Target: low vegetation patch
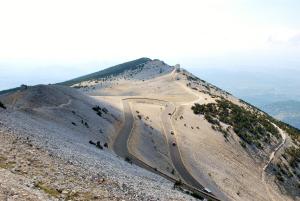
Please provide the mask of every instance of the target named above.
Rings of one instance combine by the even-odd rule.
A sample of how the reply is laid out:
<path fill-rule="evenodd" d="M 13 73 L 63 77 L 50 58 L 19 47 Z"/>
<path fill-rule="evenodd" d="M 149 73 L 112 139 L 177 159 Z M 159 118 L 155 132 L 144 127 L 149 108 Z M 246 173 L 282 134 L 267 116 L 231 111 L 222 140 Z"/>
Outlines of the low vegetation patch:
<path fill-rule="evenodd" d="M 247 147 L 245 142 L 243 141 L 241 141 L 239 142 L 242 147 L 245 148 Z"/>
<path fill-rule="evenodd" d="M 173 189 L 176 189 L 184 193 L 193 197 L 197 199 L 202 200 L 204 199 L 198 192 L 194 191 L 186 190 L 184 187 L 184 185 L 182 181 L 181 180 L 177 180 L 177 182 L 176 180 L 173 186 Z"/>
<path fill-rule="evenodd" d="M 108 144 L 106 143 L 103 144 L 105 145 L 102 146 L 100 141 L 97 141 L 96 143 L 91 140 L 90 139 L 89 144 L 93 145 L 102 150 L 103 150 L 103 146 L 106 147 L 104 148 L 108 148 Z"/>
<path fill-rule="evenodd" d="M 99 140 L 98 142 L 97 140 L 96 147 L 102 150 L 103 148 Z"/>
<path fill-rule="evenodd" d="M 291 137 L 293 141 L 296 145 L 300 146 L 300 130 L 290 125 L 275 119 L 273 119 L 274 122 Z"/>
<path fill-rule="evenodd" d="M 97 114 L 98 116 L 102 117 L 103 112 L 105 114 L 109 113 L 108 112 L 108 111 L 105 107 L 101 108 L 100 106 L 96 106 L 92 108 Z"/>
<path fill-rule="evenodd" d="M 285 150 L 285 154 L 289 155 L 286 158 L 288 162 L 291 167 L 296 168 L 299 166 L 300 160 L 300 148 L 298 147 L 299 148 L 294 147 L 290 147 Z"/>
<path fill-rule="evenodd" d="M 0 108 L 6 109 L 6 107 L 0 100 Z"/>
<path fill-rule="evenodd" d="M 290 125 L 275 119 L 273 119 L 273 123 L 274 122 L 284 131 L 290 136 L 292 140 L 294 145 L 291 146 L 286 148 L 285 149 L 280 160 L 279 160 L 277 164 L 274 164 L 274 166 L 273 170 L 275 173 L 276 178 L 278 182 L 284 184 L 285 188 L 289 191 L 292 189 L 298 188 L 295 190 L 299 192 L 300 184 L 300 130 Z M 295 194 L 299 197 L 300 193 L 298 193 L 299 194 Z"/>
<path fill-rule="evenodd" d="M 258 149 L 263 149 L 263 143 L 269 143 L 272 135 L 278 138 L 280 137 L 278 129 L 273 125 L 267 115 L 255 110 L 249 110 L 244 108 L 224 99 L 219 99 L 221 100 L 216 100 L 216 103 L 212 103 L 201 105 L 197 103 L 191 108 L 195 114 L 199 114 L 204 115 L 204 117 L 209 123 L 213 124 L 213 128 L 223 133 L 225 137 L 228 136 L 229 130 L 222 127 L 221 122 L 230 126 L 237 135 L 246 143 L 250 145 L 255 145 Z M 243 143 L 240 144 L 245 147 Z"/>
<path fill-rule="evenodd" d="M 40 189 L 52 197 L 54 197 L 58 198 L 60 196 L 60 192 L 57 190 L 48 186 L 47 185 L 42 183 L 43 182 L 37 182 L 35 185 L 35 187 Z"/>
<path fill-rule="evenodd" d="M 130 164 L 132 164 L 133 163 L 131 159 L 132 158 L 126 157 L 125 156 L 125 161 L 129 163 Z"/>
<path fill-rule="evenodd" d="M 284 152 L 281 157 L 273 166 L 273 172 L 277 182 L 289 192 L 298 197 L 299 193 L 294 192 L 299 192 L 300 176 L 300 130 L 280 121 L 257 109 L 253 106 L 242 101 L 239 101 L 247 106 L 244 107 L 240 106 L 221 98 L 220 100 L 216 100 L 216 103 L 211 103 L 202 105 L 196 104 L 192 107 L 193 113 L 203 115 L 208 122 L 212 124 L 212 128 L 223 133 L 228 132 L 232 129 L 241 139 L 239 143 L 245 150 L 249 145 L 257 147 L 259 149 L 263 149 L 265 144 L 269 144 L 273 135 L 278 140 L 281 136 L 278 129 L 273 125 L 275 124 L 290 136 L 293 142 L 292 146 L 285 148 Z M 231 129 L 224 129 L 224 124 L 229 125 Z"/>
<path fill-rule="evenodd" d="M 98 72 L 94 73 L 84 76 L 71 80 L 61 83 L 60 84 L 71 86 L 78 83 L 86 81 L 95 80 L 99 80 L 103 79 L 105 80 L 111 78 L 112 76 L 116 76 L 121 74 L 127 71 L 132 70 L 142 70 L 146 62 L 152 61 L 148 58 L 141 58 L 136 60 L 135 60 L 121 64 L 102 70 Z"/>
<path fill-rule="evenodd" d="M 8 159 L 4 156 L 0 155 L 0 168 L 5 169 L 10 169 L 14 167 L 16 163 L 13 161 L 8 161 Z"/>

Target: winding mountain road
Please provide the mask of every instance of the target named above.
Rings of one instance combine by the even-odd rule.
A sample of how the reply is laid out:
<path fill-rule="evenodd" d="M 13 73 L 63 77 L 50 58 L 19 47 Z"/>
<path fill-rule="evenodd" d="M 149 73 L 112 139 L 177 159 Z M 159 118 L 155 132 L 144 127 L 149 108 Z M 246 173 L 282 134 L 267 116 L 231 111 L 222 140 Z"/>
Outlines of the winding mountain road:
<path fill-rule="evenodd" d="M 124 100 L 123 101 L 123 107 L 125 119 L 124 118 L 124 123 L 123 127 L 118 134 L 117 138 L 115 140 L 113 145 L 113 149 L 117 155 L 123 158 L 130 157 L 130 155 L 128 149 L 128 145 L 127 143 L 130 136 L 131 132 L 133 128 L 133 121 L 134 121 L 128 101 Z"/>
<path fill-rule="evenodd" d="M 162 112 L 160 117 L 162 122 L 163 128 L 164 133 L 166 137 L 169 149 L 171 160 L 176 170 L 182 179 L 183 186 L 191 191 L 199 194 L 203 197 L 209 200 L 218 201 L 222 200 L 227 201 L 227 197 L 221 192 L 216 192 L 219 198 L 212 194 L 207 192 L 204 186 L 199 183 L 191 174 L 185 166 L 178 146 L 177 147 L 176 132 L 172 123 L 172 117 L 176 110 L 176 106 L 172 103 L 168 101 L 163 100 L 140 97 L 133 97 L 122 100 L 124 113 L 124 121 L 123 128 L 119 132 L 115 140 L 113 145 L 113 149 L 117 155 L 128 160 L 128 159 L 134 164 L 160 175 L 173 182 L 175 182 L 178 180 L 172 176 L 164 174 L 155 168 L 150 166 L 131 154 L 128 147 L 128 143 L 133 129 L 134 119 L 132 111 L 129 103 L 136 101 L 145 101 L 145 103 L 164 105 L 165 109 Z M 186 90 L 196 96 L 197 98 L 191 102 L 183 103 L 183 105 L 191 104 L 198 101 L 202 101 L 203 98 L 194 92 Z M 169 75 L 175 80 L 174 75 L 175 70 Z M 175 82 L 183 88 L 186 88 L 180 85 L 182 84 Z M 171 131 L 175 132 L 172 136 Z"/>
<path fill-rule="evenodd" d="M 131 162 L 138 166 L 165 177 L 166 179 L 170 179 L 170 176 L 156 170 L 156 168 L 149 165 L 145 163 L 132 154 L 130 152 L 128 148 L 128 143 L 133 129 L 134 119 L 129 102 L 130 101 L 125 99 L 121 101 L 123 102 L 124 114 L 125 119 L 124 120 L 124 124 L 122 128 L 119 132 L 114 142 L 113 147 L 114 152 L 119 156 L 130 161 L 127 162 Z M 176 179 L 171 177 L 172 181 L 176 181 Z"/>
<path fill-rule="evenodd" d="M 161 120 L 162 119 L 164 131 L 167 138 L 167 140 L 170 152 L 171 159 L 175 168 L 179 174 L 183 179 L 185 182 L 197 188 L 198 189 L 204 190 L 204 188 L 189 172 L 186 168 L 182 160 L 182 159 L 178 145 L 177 147 L 176 133 L 172 125 L 171 121 L 172 115 L 176 112 L 176 108 L 173 104 L 169 103 L 168 103 L 165 108 L 167 108 L 163 111 Z M 169 134 L 172 130 L 174 133 L 174 135 Z M 176 144 L 174 147 L 173 143 L 175 143 Z"/>
<path fill-rule="evenodd" d="M 275 148 L 273 152 L 271 152 L 270 156 L 268 161 L 263 168 L 262 173 L 262 181 L 264 184 L 268 195 L 271 201 L 279 201 L 275 199 L 274 198 L 271 192 L 265 179 L 266 170 L 270 164 L 273 160 L 277 152 L 282 148 L 286 141 L 286 135 L 283 130 L 278 127 L 279 126 L 274 125 L 279 131 L 279 132 L 282 137 L 282 142 Z"/>
<path fill-rule="evenodd" d="M 166 101 L 162 100 L 153 99 L 155 105 L 159 101 L 165 104 L 165 110 L 161 113 L 161 118 L 163 125 L 163 129 L 167 138 L 171 159 L 174 166 L 177 171 L 182 179 L 183 185 L 188 189 L 194 192 L 198 193 L 202 196 L 210 200 L 221 201 L 212 194 L 207 192 L 206 192 L 204 187 L 192 176 L 186 168 L 182 160 L 180 152 L 178 146 L 174 146 L 173 143 L 177 144 L 175 135 L 171 135 L 170 133 L 173 129 L 171 119 L 176 110 L 175 105 Z M 135 100 L 133 97 L 128 99 L 123 99 L 122 102 L 123 102 L 124 116 L 125 118 L 123 127 L 118 134 L 113 145 L 113 149 L 117 155 L 123 158 L 128 159 L 134 164 L 160 175 L 173 182 L 177 181 L 177 179 L 165 174 L 143 162 L 132 154 L 130 152 L 128 148 L 128 142 L 133 129 L 134 118 L 130 107 L 129 102 Z M 136 100 L 143 100 L 143 98 L 136 98 Z M 152 100 L 148 98 L 145 98 L 146 101 Z"/>

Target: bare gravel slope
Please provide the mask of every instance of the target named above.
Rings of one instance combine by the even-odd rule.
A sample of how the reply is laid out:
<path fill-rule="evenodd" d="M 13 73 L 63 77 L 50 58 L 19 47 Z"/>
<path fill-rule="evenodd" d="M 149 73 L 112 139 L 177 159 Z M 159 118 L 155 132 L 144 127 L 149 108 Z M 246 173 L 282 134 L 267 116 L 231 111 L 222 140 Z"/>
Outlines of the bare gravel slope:
<path fill-rule="evenodd" d="M 161 61 L 148 59 L 144 63 L 127 69 L 122 67 L 122 72 L 73 83 L 72 88 L 53 85 L 41 85 L 0 96 L 0 100 L 8 109 L 0 108 L 0 171 L 0 181 L 3 179 L 0 189 L 0 198 L 11 198 L 15 193 L 8 190 L 11 185 L 19 194 L 32 192 L 28 199 L 39 200 L 61 198 L 72 195 L 71 200 L 84 200 L 84 198 L 103 200 L 189 200 L 193 198 L 172 189 L 173 184 L 161 177 L 124 161 L 125 156 L 130 156 L 153 172 L 166 174 L 196 187 L 203 191 L 211 192 L 221 200 L 245 201 L 286 200 L 299 200 L 299 148 L 300 142 L 294 130 L 270 119 L 265 114 L 226 92 L 192 75 L 178 66 L 170 66 Z M 238 119 L 243 119 L 243 126 L 237 130 L 232 123 L 232 116 L 222 122 L 219 116 L 231 116 L 233 108 L 229 108 L 231 103 L 242 112 Z M 205 113 L 195 114 L 191 108 L 196 103 L 207 108 Z M 222 105 L 214 106 L 223 101 L 227 108 L 217 116 L 208 116 L 219 111 Z M 260 120 L 258 124 L 248 126 L 253 122 Z M 286 139 L 280 133 L 287 132 Z M 36 164 L 31 162 L 36 160 L 41 160 Z M 244 117 L 251 116 L 251 121 Z M 30 150 L 28 153 L 19 150 Z M 92 189 L 88 194 L 86 189 Z M 114 150 L 120 157 L 116 156 Z"/>
<path fill-rule="evenodd" d="M 54 200 L 58 199 L 78 200 L 192 200 L 192 198 L 173 189 L 173 184 L 163 178 L 126 162 L 104 147 L 105 142 L 110 143 L 111 136 L 115 133 L 123 117 L 120 111 L 107 103 L 88 97 L 73 89 L 59 86 L 45 86 L 41 85 L 1 97 L 1 101 L 7 106 L 7 110 L 1 109 L 0 114 L 0 152 L 1 158 L 0 165 L 0 197 L 5 199 L 24 200 Z M 97 104 L 101 109 L 106 108 L 107 112 L 103 112 L 101 117 L 92 109 Z M 102 150 L 89 143 L 89 140 L 98 141 L 104 149 Z"/>

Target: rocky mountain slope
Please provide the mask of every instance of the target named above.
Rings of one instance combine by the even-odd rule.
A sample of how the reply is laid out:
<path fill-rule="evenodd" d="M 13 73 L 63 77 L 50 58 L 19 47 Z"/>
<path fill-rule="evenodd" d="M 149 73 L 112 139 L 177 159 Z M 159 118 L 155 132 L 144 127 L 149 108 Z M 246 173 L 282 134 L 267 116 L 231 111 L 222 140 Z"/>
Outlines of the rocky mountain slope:
<path fill-rule="evenodd" d="M 27 200 L 148 200 L 158 199 L 167 200 L 191 200 L 189 196 L 173 189 L 173 183 L 152 173 L 132 165 L 117 157 L 110 149 L 114 133 L 118 132 L 122 119 L 121 111 L 106 101 L 95 98 L 91 98 L 71 88 L 60 86 L 46 86 L 40 85 L 0 97 L 1 101 L 7 108 L 0 108 L 0 122 L 1 134 L 0 159 L 1 177 L 0 197 L 4 199 Z"/>
<path fill-rule="evenodd" d="M 142 58 L 137 60 L 118 65 L 96 73 L 78 78 L 56 85 L 26 87 L 0 96 L 0 116 L 2 144 L 0 153 L 1 177 L 6 178 L 0 193 L 5 197 L 11 197 L 15 192 L 8 191 L 10 185 L 15 185 L 19 195 L 27 192 L 32 200 L 57 199 L 83 200 L 87 199 L 104 200 L 122 199 L 129 200 L 151 200 L 155 199 L 168 200 L 190 200 L 196 198 L 204 198 L 212 200 L 300 200 L 299 171 L 299 134 L 298 130 L 271 117 L 265 113 L 224 91 L 194 76 L 178 66 L 170 66 L 159 60 Z M 21 161 L 20 149 L 29 150 L 26 158 Z M 50 171 L 39 167 L 48 167 Z M 41 162 L 32 163 L 35 159 Z"/>

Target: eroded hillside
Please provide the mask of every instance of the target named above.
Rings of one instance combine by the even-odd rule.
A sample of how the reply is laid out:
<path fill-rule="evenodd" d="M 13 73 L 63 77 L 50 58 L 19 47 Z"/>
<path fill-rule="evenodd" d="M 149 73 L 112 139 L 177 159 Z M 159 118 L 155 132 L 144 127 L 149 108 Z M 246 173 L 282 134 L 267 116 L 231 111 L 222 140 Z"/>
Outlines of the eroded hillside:
<path fill-rule="evenodd" d="M 143 58 L 67 82 L 73 89 L 61 86 L 37 86 L 1 96 L 1 119 L 2 125 L 21 135 L 27 134 L 47 150 L 59 155 L 64 160 L 72 160 L 74 165 L 85 163 L 94 170 L 101 169 L 109 181 L 120 182 L 130 186 L 130 197 L 123 197 L 128 200 L 140 198 L 149 199 L 155 198 L 181 200 L 192 199 L 187 194 L 192 194 L 197 198 L 203 197 L 215 200 L 253 200 L 258 201 L 299 200 L 299 131 L 272 118 L 263 112 L 220 89 L 194 76 L 178 66 L 170 66 L 161 61 Z M 172 190 L 173 184 L 180 189 L 185 189 L 186 193 Z M 149 188 L 156 194 L 150 193 L 145 189 Z M 44 189 L 41 187 L 33 187 L 37 189 Z"/>
<path fill-rule="evenodd" d="M 60 86 L 50 86 L 38 85 L 0 97 L 5 109 L 1 107 L 0 116 L 0 172 L 0 197 L 4 199 L 25 200 L 147 200 L 159 199 L 166 200 L 186 200 L 192 198 L 185 194 L 173 189 L 173 183 L 152 173 L 130 164 L 113 154 L 111 149 L 115 136 L 119 131 L 123 122 L 123 115 L 117 102 L 111 105 L 109 97 L 100 100 L 96 98 L 89 97 L 71 88 Z"/>

